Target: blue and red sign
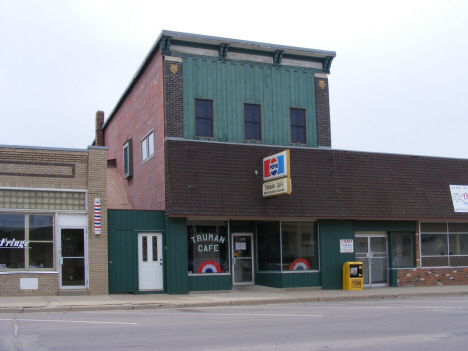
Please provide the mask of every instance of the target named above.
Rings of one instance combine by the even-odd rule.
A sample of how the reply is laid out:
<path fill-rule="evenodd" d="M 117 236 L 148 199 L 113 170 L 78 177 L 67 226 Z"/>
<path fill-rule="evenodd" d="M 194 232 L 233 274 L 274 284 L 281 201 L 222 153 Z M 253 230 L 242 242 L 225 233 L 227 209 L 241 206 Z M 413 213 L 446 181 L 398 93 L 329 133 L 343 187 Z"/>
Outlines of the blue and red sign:
<path fill-rule="evenodd" d="M 263 180 L 269 180 L 278 178 L 289 177 L 289 150 L 286 151 L 267 157 L 263 159 Z"/>

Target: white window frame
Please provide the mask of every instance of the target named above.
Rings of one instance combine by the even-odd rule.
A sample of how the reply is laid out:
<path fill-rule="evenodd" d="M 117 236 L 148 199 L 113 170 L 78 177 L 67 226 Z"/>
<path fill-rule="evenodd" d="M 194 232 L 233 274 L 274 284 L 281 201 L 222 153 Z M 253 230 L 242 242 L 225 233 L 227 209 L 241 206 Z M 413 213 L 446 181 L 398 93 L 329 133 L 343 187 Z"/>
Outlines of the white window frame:
<path fill-rule="evenodd" d="M 142 138 L 140 142 L 141 150 L 141 164 L 142 164 L 146 163 L 149 159 L 153 158 L 155 153 L 154 140 L 154 129 L 149 132 Z"/>

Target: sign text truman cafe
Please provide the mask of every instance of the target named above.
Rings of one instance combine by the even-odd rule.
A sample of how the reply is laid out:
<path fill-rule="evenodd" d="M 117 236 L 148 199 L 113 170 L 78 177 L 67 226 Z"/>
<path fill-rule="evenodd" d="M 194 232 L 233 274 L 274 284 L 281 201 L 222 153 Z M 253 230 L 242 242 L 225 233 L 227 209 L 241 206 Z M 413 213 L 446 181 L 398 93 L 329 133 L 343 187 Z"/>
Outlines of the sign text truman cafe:
<path fill-rule="evenodd" d="M 287 194 L 291 194 L 290 163 L 290 157 L 289 150 L 284 150 L 286 151 L 263 158 L 263 197 L 265 198 Z"/>

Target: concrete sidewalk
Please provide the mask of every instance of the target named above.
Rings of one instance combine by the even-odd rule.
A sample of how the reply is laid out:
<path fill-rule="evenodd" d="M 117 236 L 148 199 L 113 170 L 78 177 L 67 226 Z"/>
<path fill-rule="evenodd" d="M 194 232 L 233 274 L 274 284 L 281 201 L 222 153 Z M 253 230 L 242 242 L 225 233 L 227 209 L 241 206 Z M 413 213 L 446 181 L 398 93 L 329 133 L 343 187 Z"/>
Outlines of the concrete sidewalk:
<path fill-rule="evenodd" d="M 393 288 L 387 287 L 366 289 L 358 291 L 332 290 L 322 290 L 318 288 L 284 289 L 278 289 L 261 286 L 251 286 L 235 287 L 232 291 L 222 292 L 191 293 L 186 295 L 150 294 L 145 295 L 121 294 L 86 296 L 50 296 L 28 297 L 0 297 L 0 313 L 54 312 L 86 311 L 97 310 L 128 310 L 166 308 L 177 308 L 269 304 L 334 301 L 373 299 L 388 299 L 431 296 L 468 296 L 468 284 L 458 286 L 408 287 Z"/>

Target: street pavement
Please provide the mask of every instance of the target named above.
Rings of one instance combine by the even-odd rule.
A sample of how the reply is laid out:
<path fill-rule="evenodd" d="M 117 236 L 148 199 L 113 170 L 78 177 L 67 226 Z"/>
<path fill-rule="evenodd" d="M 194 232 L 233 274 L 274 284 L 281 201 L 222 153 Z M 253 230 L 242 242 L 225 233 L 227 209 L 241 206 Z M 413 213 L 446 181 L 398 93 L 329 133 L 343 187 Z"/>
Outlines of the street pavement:
<path fill-rule="evenodd" d="M 352 291 L 342 290 L 324 290 L 318 288 L 279 289 L 256 285 L 258 286 L 248 286 L 234 287 L 232 291 L 199 292 L 182 295 L 158 294 L 120 294 L 77 296 L 36 296 L 0 297 L 0 313 L 56 312 L 86 311 L 101 310 L 128 310 L 166 308 L 181 308 L 221 306 L 275 304 L 313 302 L 337 301 L 375 299 L 389 299 L 432 296 L 468 296 L 468 285 L 417 287 L 383 287 Z"/>

